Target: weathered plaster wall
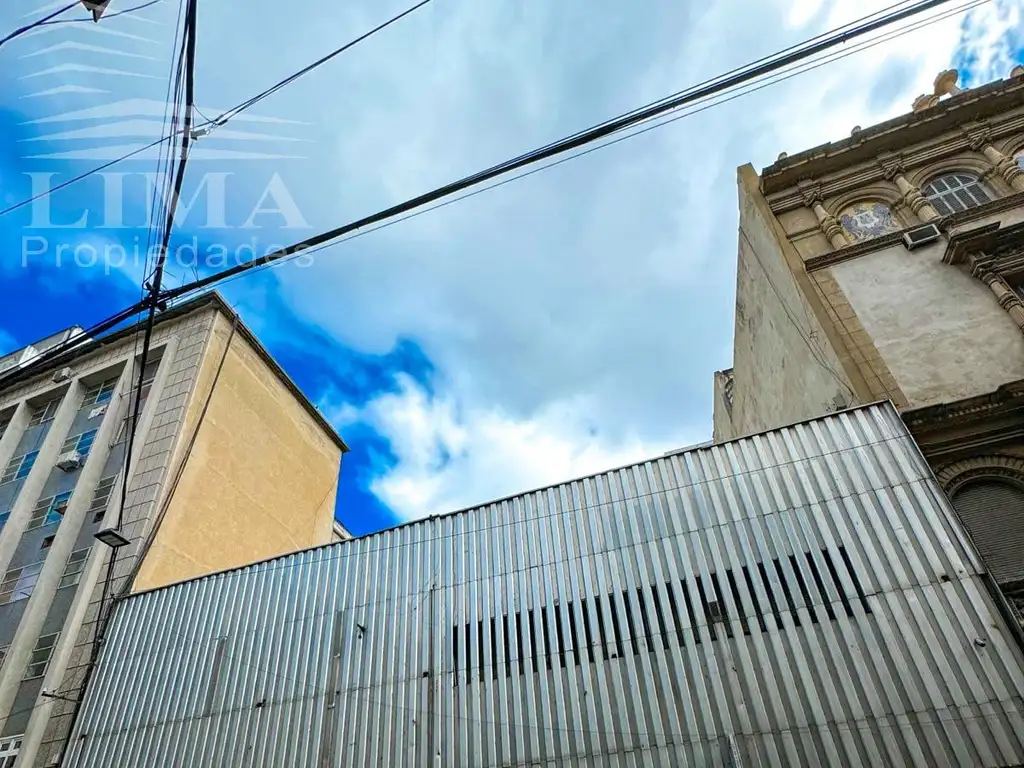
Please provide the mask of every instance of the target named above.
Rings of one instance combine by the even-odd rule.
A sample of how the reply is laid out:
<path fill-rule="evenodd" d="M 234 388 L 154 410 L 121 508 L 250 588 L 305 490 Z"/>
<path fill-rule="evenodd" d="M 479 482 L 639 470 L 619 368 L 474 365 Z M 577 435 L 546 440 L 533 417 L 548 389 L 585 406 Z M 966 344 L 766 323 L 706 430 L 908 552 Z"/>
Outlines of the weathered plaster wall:
<path fill-rule="evenodd" d="M 713 420 L 713 442 L 720 442 L 732 439 L 737 436 L 733 427 L 731 410 L 732 406 L 726 393 L 727 383 L 732 381 L 732 369 L 725 371 L 716 371 L 714 375 Z"/>
<path fill-rule="evenodd" d="M 1002 384 L 1024 377 L 1024 337 L 987 286 L 956 267 L 941 262 L 946 244 L 945 239 L 911 252 L 899 244 L 829 267 L 831 273 L 912 408 L 965 398 L 993 391 Z M 972 222 L 972 228 L 984 222 Z"/>
<path fill-rule="evenodd" d="M 749 165 L 739 169 L 740 226 L 734 354 L 734 384 L 731 420 L 734 436 L 749 434 L 825 413 L 835 407 L 835 398 L 848 404 L 853 400 L 852 387 L 831 339 L 835 329 L 826 328 L 819 318 L 824 309 L 813 305 L 817 295 L 798 254 L 788 241 L 759 190 L 757 176 Z M 716 426 L 723 421 L 721 415 L 715 415 Z"/>
<path fill-rule="evenodd" d="M 290 551 L 330 542 L 341 451 L 240 334 L 232 335 L 230 319 L 218 316 L 182 433 L 180 447 L 183 451 L 208 399 L 210 403 L 165 518 L 138 573 L 132 589 L 141 590 L 260 560 Z"/>

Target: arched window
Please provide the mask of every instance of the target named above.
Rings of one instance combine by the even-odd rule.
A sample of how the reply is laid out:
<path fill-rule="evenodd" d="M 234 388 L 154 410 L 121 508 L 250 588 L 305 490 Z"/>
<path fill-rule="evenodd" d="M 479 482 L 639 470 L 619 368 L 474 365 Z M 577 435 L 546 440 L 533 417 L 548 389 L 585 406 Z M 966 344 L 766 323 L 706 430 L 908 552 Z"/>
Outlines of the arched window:
<path fill-rule="evenodd" d="M 947 215 L 967 210 L 992 200 L 990 193 L 975 175 L 963 171 L 939 176 L 924 186 L 923 192 L 940 215 Z"/>
<path fill-rule="evenodd" d="M 956 491 L 952 498 L 953 504 L 993 577 L 1000 583 L 1011 583 L 1024 580 L 1024 489 L 1015 483 L 999 479 L 985 477 L 969 482 Z"/>

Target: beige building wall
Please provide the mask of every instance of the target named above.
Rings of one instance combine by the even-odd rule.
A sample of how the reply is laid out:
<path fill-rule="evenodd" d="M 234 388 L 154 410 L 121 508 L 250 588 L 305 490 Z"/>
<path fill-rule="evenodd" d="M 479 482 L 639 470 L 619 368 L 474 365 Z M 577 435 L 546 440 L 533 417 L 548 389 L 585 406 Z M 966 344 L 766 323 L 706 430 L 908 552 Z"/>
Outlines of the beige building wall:
<path fill-rule="evenodd" d="M 757 175 L 749 165 L 738 170 L 740 221 L 738 255 L 732 402 L 728 414 L 721 411 L 729 406 L 726 398 L 715 396 L 715 440 L 729 439 L 805 419 L 850 404 L 855 388 L 830 340 L 832 333 L 820 302 L 802 266 L 801 258 L 786 238 L 759 189 Z"/>
<path fill-rule="evenodd" d="M 174 460 L 181 477 L 133 584 L 133 590 L 143 590 L 326 543 L 332 540 L 338 472 L 342 450 L 298 400 L 282 378 L 231 320 L 219 313 L 212 330 L 197 383 L 192 395 Z"/>
<path fill-rule="evenodd" d="M 900 242 L 828 268 L 906 399 L 906 406 L 911 408 L 958 400 L 994 391 L 1001 385 L 1024 377 L 1024 335 L 987 286 L 959 267 L 942 262 L 948 239 L 943 238 L 930 245 L 909 252 Z M 970 230 L 992 221 L 1002 221 L 1003 227 L 1022 218 L 1023 208 L 971 221 Z"/>

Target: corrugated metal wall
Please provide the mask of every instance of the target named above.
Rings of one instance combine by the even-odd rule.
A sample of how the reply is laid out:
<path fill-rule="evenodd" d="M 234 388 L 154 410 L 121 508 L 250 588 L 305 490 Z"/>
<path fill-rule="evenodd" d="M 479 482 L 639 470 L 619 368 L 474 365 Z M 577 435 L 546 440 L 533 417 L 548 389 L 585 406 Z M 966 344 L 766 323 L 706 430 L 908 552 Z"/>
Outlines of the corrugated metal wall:
<path fill-rule="evenodd" d="M 469 510 L 134 597 L 121 604 L 74 734 L 68 765 L 77 768 L 215 766 L 459 766 L 610 765 L 1000 766 L 1024 762 L 1023 657 L 981 583 L 978 564 L 938 487 L 891 406 L 871 406 L 742 440 L 659 459 Z"/>

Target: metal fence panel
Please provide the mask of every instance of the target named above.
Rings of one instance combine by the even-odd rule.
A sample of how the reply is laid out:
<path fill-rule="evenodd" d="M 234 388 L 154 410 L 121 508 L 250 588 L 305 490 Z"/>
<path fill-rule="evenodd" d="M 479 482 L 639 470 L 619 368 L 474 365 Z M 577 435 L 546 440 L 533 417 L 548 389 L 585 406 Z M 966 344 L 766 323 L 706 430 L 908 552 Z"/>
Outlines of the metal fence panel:
<path fill-rule="evenodd" d="M 894 408 L 879 404 L 730 442 L 672 455 L 368 536 L 135 596 L 120 604 L 76 726 L 68 763 L 73 768 L 216 766 L 631 766 L 635 765 L 994 766 L 1024 763 L 1024 657 L 983 583 L 982 566 Z"/>

